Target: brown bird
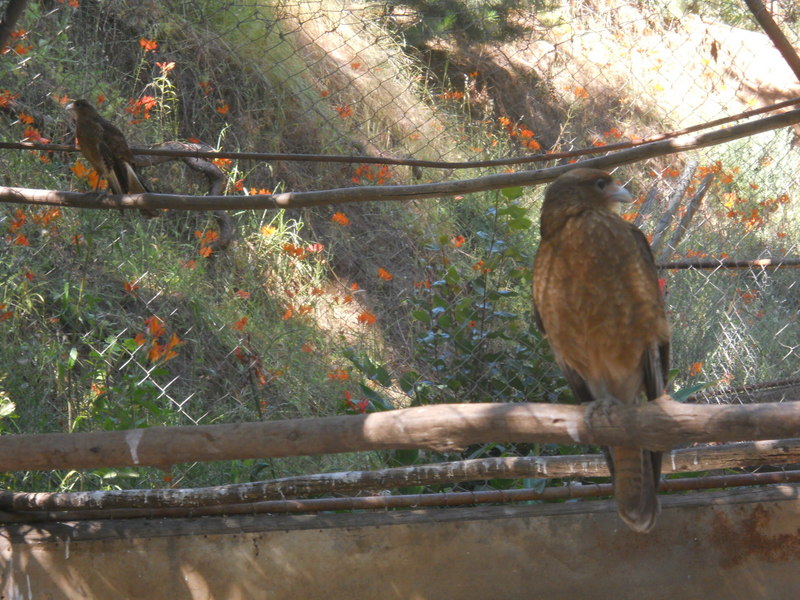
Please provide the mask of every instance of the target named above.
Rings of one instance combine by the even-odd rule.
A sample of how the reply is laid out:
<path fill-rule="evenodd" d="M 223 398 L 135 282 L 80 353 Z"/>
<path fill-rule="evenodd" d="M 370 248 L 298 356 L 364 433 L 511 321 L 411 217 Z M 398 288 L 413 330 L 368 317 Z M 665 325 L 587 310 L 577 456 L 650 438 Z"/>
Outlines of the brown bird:
<path fill-rule="evenodd" d="M 624 188 L 614 183 L 611 175 L 601 170 L 577 168 L 559 176 L 546 191 L 540 219 L 541 242 L 535 259 L 533 280 L 534 318 L 547 339 L 573 393 L 580 402 L 595 402 L 589 410 L 606 409 L 614 403 L 632 404 L 657 398 L 664 392 L 669 360 L 670 333 L 654 260 L 647 239 L 640 230 L 620 217 L 616 211 L 620 202 L 630 202 L 631 196 Z M 661 453 L 634 447 L 612 447 L 604 450 L 614 483 L 614 493 L 619 515 L 634 531 L 647 532 L 652 528 L 659 510 L 657 495 L 661 464 Z"/>
<path fill-rule="evenodd" d="M 128 194 L 145 193 L 150 191 L 144 181 L 135 171 L 133 165 L 133 155 L 121 131 L 109 121 L 103 118 L 87 100 L 77 99 L 66 106 L 66 110 L 74 116 L 76 123 L 76 137 L 80 150 L 98 174 L 107 180 L 110 188 L 114 194 Z"/>

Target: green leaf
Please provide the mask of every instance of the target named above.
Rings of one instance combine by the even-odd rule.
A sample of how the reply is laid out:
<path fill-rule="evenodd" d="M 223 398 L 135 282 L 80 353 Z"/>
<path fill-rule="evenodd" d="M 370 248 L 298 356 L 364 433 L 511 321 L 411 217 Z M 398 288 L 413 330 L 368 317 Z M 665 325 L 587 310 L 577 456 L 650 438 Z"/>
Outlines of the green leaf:
<path fill-rule="evenodd" d="M 431 322 L 431 317 L 428 311 L 418 309 L 411 311 L 412 317 L 419 321 L 423 323 L 430 324 Z"/>
<path fill-rule="evenodd" d="M 533 221 L 525 217 L 514 219 L 508 223 L 509 229 L 519 231 L 527 230 L 533 225 Z"/>
<path fill-rule="evenodd" d="M 501 193 L 505 198 L 509 200 L 513 200 L 522 196 L 523 194 L 523 188 L 520 186 L 513 186 L 515 187 L 502 188 Z"/>
<path fill-rule="evenodd" d="M 516 204 L 511 204 L 505 208 L 498 211 L 498 214 L 508 216 L 515 219 L 526 217 L 529 210 Z"/>
<path fill-rule="evenodd" d="M 70 350 L 69 355 L 67 366 L 68 369 L 72 369 L 76 363 L 78 355 L 78 351 L 76 347 L 72 347 Z"/>
<path fill-rule="evenodd" d="M 10 416 L 14 412 L 16 408 L 16 404 L 11 401 L 7 401 L 0 404 L 0 418 Z"/>
<path fill-rule="evenodd" d="M 374 378 L 381 386 L 386 387 L 390 387 L 392 383 L 390 375 L 384 366 L 377 366 L 375 373 Z"/>
<path fill-rule="evenodd" d="M 418 372 L 410 370 L 402 374 L 398 379 L 398 384 L 403 392 L 410 395 L 415 389 L 420 377 Z"/>
<path fill-rule="evenodd" d="M 374 390 L 360 382 L 359 387 L 362 394 L 373 403 L 374 408 L 377 410 L 392 410 L 394 407 L 389 400 Z"/>
<path fill-rule="evenodd" d="M 690 396 L 697 392 L 712 386 L 715 382 L 705 382 L 684 387 L 679 390 L 672 393 L 671 395 L 673 399 L 679 402 L 686 402 Z"/>

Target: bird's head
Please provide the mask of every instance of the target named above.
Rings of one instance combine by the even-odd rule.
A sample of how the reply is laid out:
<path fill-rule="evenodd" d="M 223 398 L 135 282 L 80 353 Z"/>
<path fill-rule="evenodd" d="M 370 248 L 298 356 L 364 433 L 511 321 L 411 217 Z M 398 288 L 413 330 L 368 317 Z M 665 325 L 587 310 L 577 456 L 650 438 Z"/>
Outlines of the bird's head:
<path fill-rule="evenodd" d="M 72 101 L 66 105 L 65 110 L 76 118 L 83 115 L 91 115 L 96 113 L 95 109 L 86 99 L 77 99 Z"/>
<path fill-rule="evenodd" d="M 545 204 L 552 207 L 569 203 L 575 203 L 592 206 L 598 208 L 605 208 L 614 212 L 619 212 L 620 204 L 632 202 L 632 196 L 625 188 L 614 182 L 612 175 L 599 169 L 583 168 L 576 168 L 565 173 L 557 178 L 547 189 L 545 195 Z"/>

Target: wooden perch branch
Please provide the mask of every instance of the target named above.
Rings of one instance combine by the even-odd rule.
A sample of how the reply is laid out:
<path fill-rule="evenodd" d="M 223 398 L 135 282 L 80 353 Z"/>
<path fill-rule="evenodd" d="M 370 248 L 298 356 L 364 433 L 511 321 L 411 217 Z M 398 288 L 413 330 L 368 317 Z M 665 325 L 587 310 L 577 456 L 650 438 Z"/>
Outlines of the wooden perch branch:
<path fill-rule="evenodd" d="M 645 159 L 714 145 L 800 123 L 800 108 L 788 112 L 706 133 L 651 143 L 572 164 L 543 169 L 491 175 L 477 178 L 426 184 L 395 186 L 366 186 L 304 192 L 292 192 L 270 195 L 232 196 L 192 196 L 157 194 L 113 195 L 98 193 L 79 193 L 4 187 L 0 187 L 0 202 L 63 206 L 98 209 L 143 209 L 217 210 L 244 209 L 261 210 L 299 208 L 332 204 L 373 201 L 402 201 L 449 196 L 502 189 L 507 187 L 536 185 L 551 182 L 563 173 L 577 166 L 607 168 L 637 162 Z"/>
<path fill-rule="evenodd" d="M 440 161 L 388 156 L 357 155 L 303 154 L 253 152 L 180 150 L 160 147 L 143 148 L 137 147 L 130 148 L 139 161 L 143 156 L 154 156 L 178 158 L 229 158 L 237 160 L 346 163 L 351 164 L 361 163 L 424 167 L 442 169 L 467 169 L 547 162 L 626 149 L 682 136 L 800 104 L 800 96 L 787 100 L 676 130 L 659 134 L 636 141 L 614 143 L 601 147 L 594 146 L 561 152 L 551 152 L 510 158 L 464 161 Z M 33 150 L 44 152 L 78 152 L 74 145 L 58 144 L 42 144 L 30 142 L 0 142 L 0 149 Z M 19 111 L 11 107 L 10 114 L 17 115 Z M 44 121 L 52 121 L 51 117 L 44 117 Z"/>
<path fill-rule="evenodd" d="M 187 427 L 163 427 L 107 432 L 5 435 L 0 438 L 0 471 L 75 469 L 147 465 L 161 467 L 184 462 L 229 460 L 266 457 L 281 457 L 389 449 L 420 448 L 442 452 L 454 451 L 475 443 L 498 442 L 582 443 L 605 445 L 625 445 L 667 450 L 681 443 L 789 438 L 800 430 L 800 404 L 795 402 L 775 404 L 722 406 L 680 404 L 665 396 L 641 406 L 615 406 L 599 418 L 597 410 L 591 428 L 584 422 L 584 407 L 571 405 L 531 404 L 450 404 L 420 407 L 363 415 Z"/>
<path fill-rule="evenodd" d="M 443 485 L 471 481 L 494 479 L 597 477 L 610 476 L 603 455 L 577 455 L 544 457 L 504 457 L 475 459 L 359 472 L 354 471 L 287 477 L 268 481 L 189 489 L 125 490 L 55 493 L 0 492 L 0 510 L 19 511 L 107 510 L 121 508 L 155 508 L 216 506 L 332 494 L 349 494 L 424 485 Z M 694 472 L 730 468 L 800 462 L 800 439 L 790 439 L 696 447 L 674 450 L 664 456 L 662 473 Z"/>

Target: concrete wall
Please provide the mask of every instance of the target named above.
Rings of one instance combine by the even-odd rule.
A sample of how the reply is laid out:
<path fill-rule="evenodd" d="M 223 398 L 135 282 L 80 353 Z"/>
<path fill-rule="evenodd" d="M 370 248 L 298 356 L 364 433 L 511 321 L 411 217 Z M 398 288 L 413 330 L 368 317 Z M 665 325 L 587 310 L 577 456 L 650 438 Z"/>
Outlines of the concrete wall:
<path fill-rule="evenodd" d="M 112 599 L 363 599 L 585 599 L 800 599 L 800 505 L 797 486 L 772 486 L 733 492 L 699 493 L 662 497 L 663 510 L 655 529 L 648 535 L 635 534 L 622 525 L 609 501 L 587 501 L 558 504 L 317 515 L 266 515 L 188 519 L 86 521 L 8 526 L 0 531 L 1 600 Z"/>

